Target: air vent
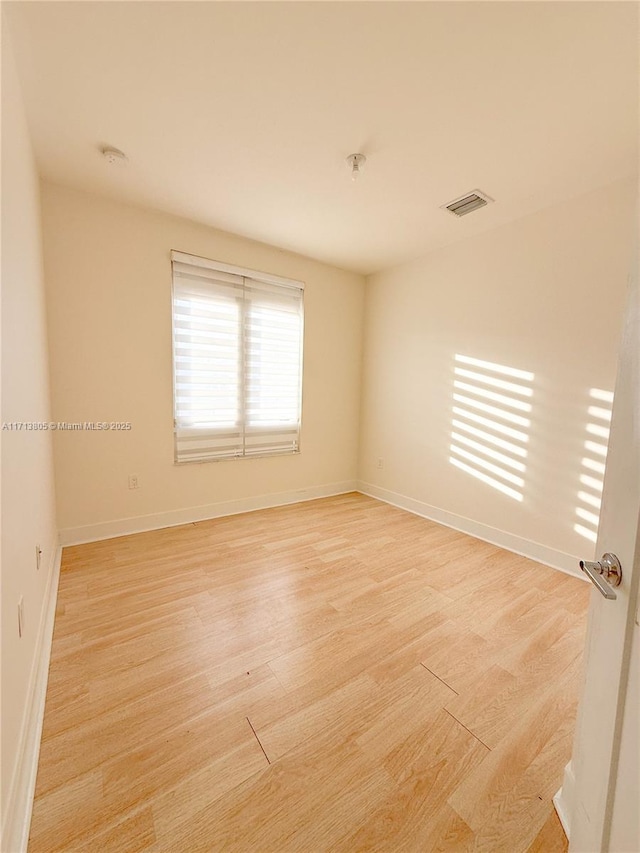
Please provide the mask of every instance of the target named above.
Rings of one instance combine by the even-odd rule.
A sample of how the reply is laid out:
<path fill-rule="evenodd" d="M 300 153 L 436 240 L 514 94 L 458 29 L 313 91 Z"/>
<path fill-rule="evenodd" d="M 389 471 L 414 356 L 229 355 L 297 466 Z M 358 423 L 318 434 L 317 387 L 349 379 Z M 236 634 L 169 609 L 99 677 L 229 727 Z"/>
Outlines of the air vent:
<path fill-rule="evenodd" d="M 490 197 L 476 190 L 469 193 L 443 206 L 456 216 L 461 217 L 466 215 L 485 206 L 489 203 L 493 201 Z"/>

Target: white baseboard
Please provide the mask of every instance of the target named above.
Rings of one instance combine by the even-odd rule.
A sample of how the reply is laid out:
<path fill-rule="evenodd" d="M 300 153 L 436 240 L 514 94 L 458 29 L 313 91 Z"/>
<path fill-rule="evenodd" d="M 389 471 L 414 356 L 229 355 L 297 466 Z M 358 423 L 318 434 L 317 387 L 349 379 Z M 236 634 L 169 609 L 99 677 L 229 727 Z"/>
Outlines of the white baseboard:
<path fill-rule="evenodd" d="M 358 490 L 356 480 L 328 484 L 285 492 L 276 493 L 165 512 L 117 520 L 79 527 L 60 530 L 60 540 L 63 546 L 80 544 L 206 520 L 231 515 L 307 501 L 319 498 L 332 496 Z"/>
<path fill-rule="evenodd" d="M 572 810 L 575 786 L 575 778 L 572 767 L 572 763 L 570 761 L 565 768 L 562 786 L 553 798 L 553 803 L 567 838 L 570 839 L 570 818 Z"/>
<path fill-rule="evenodd" d="M 53 548 L 53 563 L 50 569 L 41 612 L 38 633 L 30 676 L 25 713 L 19 737 L 18 758 L 7 801 L 6 817 L 2 830 L 2 853 L 25 853 L 27 848 L 35 788 L 45 705 L 60 570 L 62 547 L 56 544 Z"/>
<path fill-rule="evenodd" d="M 427 504 L 414 499 L 368 483 L 359 482 L 357 487 L 360 492 L 425 518 L 467 534 L 581 579 L 587 580 L 579 569 L 575 556 L 554 549 L 507 532 Z"/>

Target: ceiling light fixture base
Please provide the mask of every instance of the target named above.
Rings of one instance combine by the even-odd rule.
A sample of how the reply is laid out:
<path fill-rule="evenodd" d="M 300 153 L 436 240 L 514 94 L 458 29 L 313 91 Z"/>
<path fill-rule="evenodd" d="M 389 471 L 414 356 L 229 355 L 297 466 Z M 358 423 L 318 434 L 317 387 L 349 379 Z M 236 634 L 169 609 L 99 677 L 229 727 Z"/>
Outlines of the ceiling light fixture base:
<path fill-rule="evenodd" d="M 351 171 L 352 180 L 355 181 L 359 176 L 366 162 L 366 156 L 361 153 L 353 153 L 346 158 L 346 161 Z"/>
<path fill-rule="evenodd" d="M 124 153 L 120 150 L 111 146 L 106 146 L 101 149 L 101 153 L 110 165 L 124 165 L 128 159 Z"/>

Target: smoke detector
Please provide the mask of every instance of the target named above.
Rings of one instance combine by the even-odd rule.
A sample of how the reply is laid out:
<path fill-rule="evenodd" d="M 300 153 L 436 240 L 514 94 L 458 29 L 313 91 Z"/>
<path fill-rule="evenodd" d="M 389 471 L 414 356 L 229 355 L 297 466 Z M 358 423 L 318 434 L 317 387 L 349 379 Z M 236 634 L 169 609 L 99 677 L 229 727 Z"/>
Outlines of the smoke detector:
<path fill-rule="evenodd" d="M 495 200 L 478 190 L 474 190 L 466 194 L 443 206 L 443 208 L 449 211 L 457 217 L 461 217 L 481 208 Z"/>
<path fill-rule="evenodd" d="M 110 146 L 106 146 L 101 149 L 101 153 L 110 165 L 122 165 L 126 164 L 128 158 L 126 156 L 121 150 Z"/>

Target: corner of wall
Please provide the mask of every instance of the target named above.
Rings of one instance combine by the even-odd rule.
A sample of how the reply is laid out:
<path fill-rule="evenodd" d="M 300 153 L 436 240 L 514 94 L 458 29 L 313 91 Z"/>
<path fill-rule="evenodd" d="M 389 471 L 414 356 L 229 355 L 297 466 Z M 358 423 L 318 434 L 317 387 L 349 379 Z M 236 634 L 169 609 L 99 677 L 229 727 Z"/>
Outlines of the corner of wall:
<path fill-rule="evenodd" d="M 1 838 L 3 851 L 10 853 L 26 853 L 36 780 L 44 713 L 60 571 L 62 548 L 57 542 L 52 545 L 53 561 L 49 568 L 47 585 L 39 620 L 38 636 L 28 684 L 27 701 L 17 748 L 17 757 L 7 799 L 7 806 L 3 821 Z"/>
<path fill-rule="evenodd" d="M 571 762 L 569 762 L 565 768 L 562 786 L 553 798 L 553 804 L 561 823 L 566 836 L 570 840 L 570 829 L 571 823 L 570 818 L 573 806 L 575 785 L 575 779 Z"/>
<path fill-rule="evenodd" d="M 57 533 L 51 433 L 19 427 L 0 433 L 2 440 L 2 675 L 3 757 L 2 768 L 2 850 L 21 853 L 26 847 L 38 759 L 61 554 Z M 14 60 L 6 10 L 2 8 L 2 283 L 2 421 L 24 425 L 50 421 L 50 394 L 38 173 L 29 132 L 18 71 Z M 25 619 L 20 628 L 15 605 L 22 599 Z M 36 558 L 36 547 L 43 556 Z"/>

